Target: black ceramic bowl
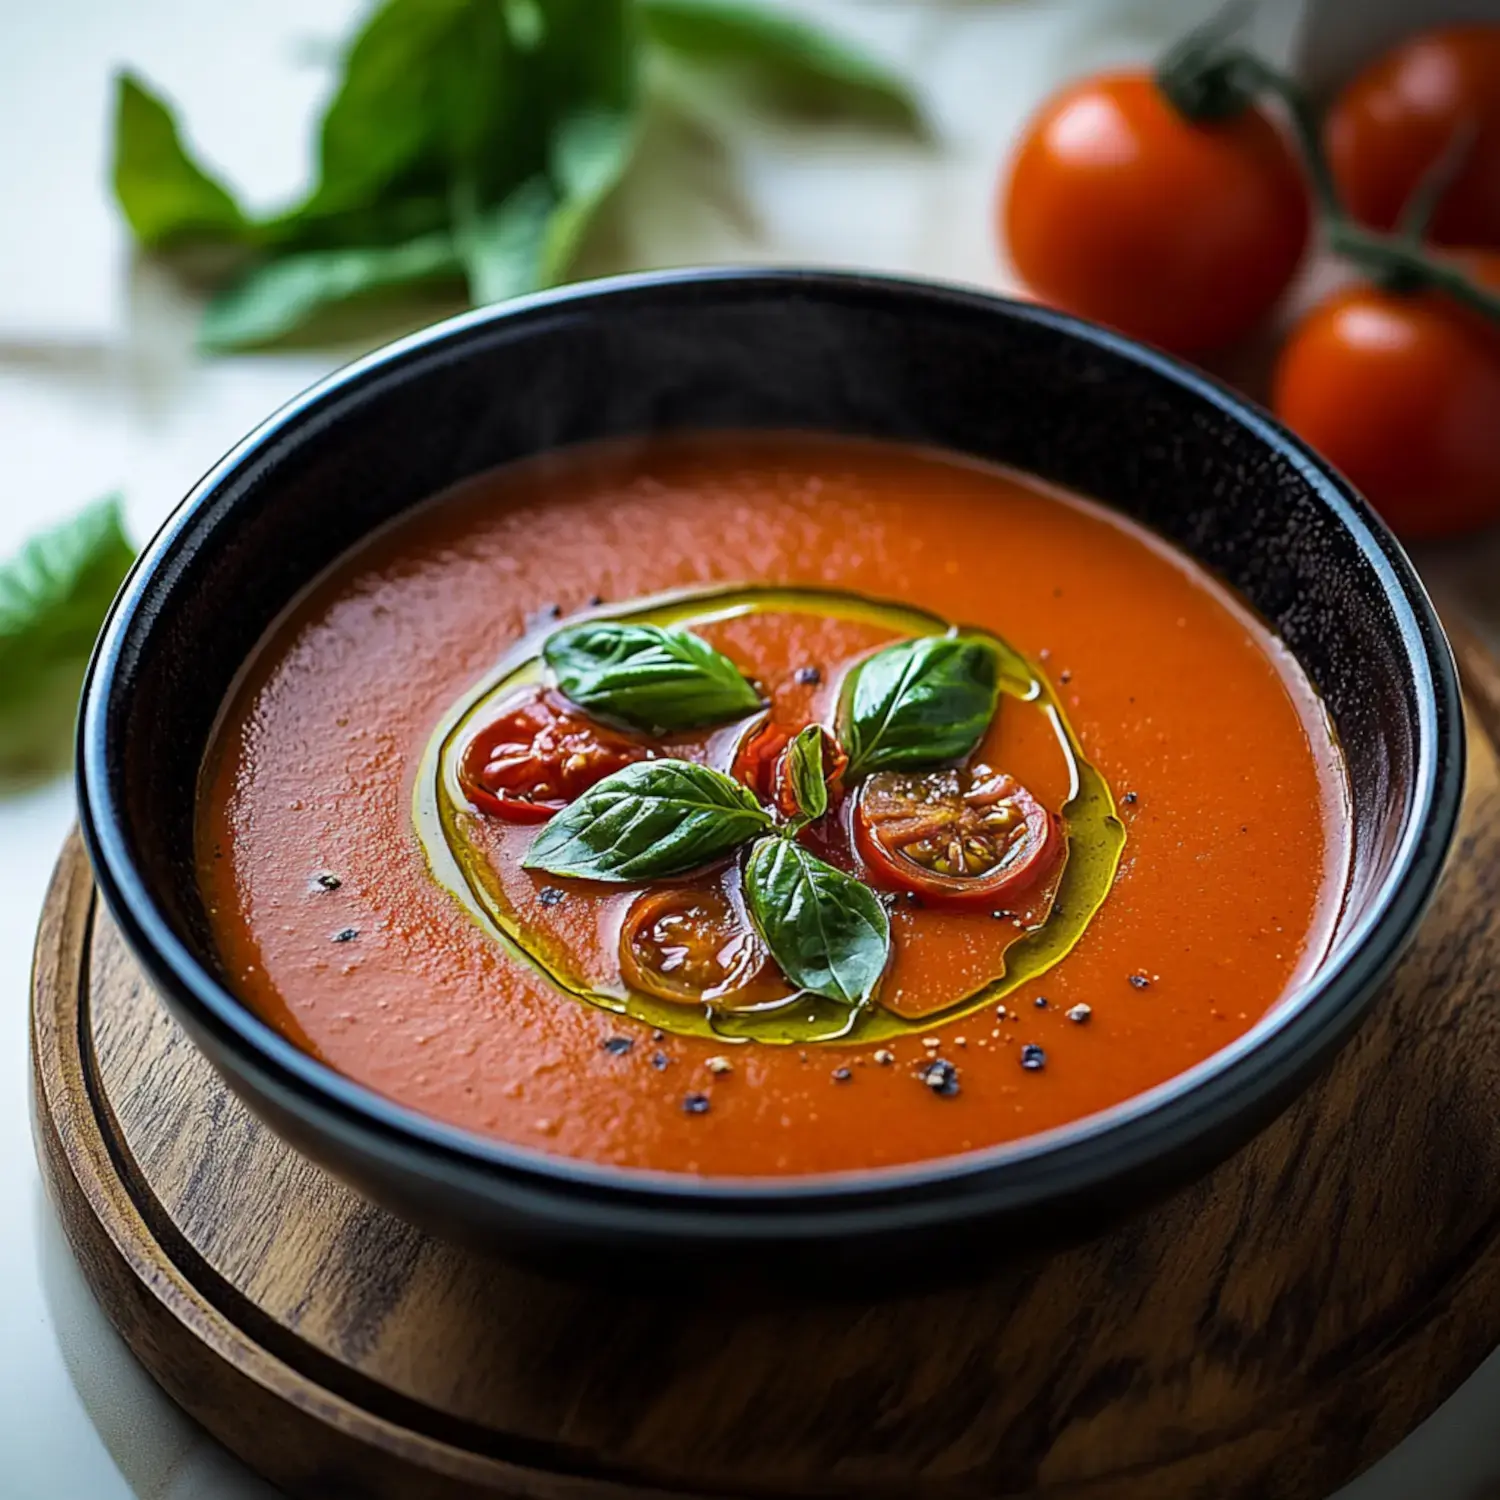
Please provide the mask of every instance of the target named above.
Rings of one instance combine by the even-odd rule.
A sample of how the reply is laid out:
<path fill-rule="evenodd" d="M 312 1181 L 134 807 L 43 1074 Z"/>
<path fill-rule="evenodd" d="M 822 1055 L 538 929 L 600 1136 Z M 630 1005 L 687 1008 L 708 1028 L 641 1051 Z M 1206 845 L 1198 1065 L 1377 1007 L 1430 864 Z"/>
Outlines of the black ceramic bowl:
<path fill-rule="evenodd" d="M 1010 1244 L 1018 1220 L 1067 1230 L 1172 1188 L 1246 1140 L 1295 1095 L 1358 1024 L 1430 897 L 1454 828 L 1462 778 L 1462 726 L 1453 664 L 1435 615 L 1403 553 L 1347 486 L 1266 416 L 1196 372 L 1121 338 L 1055 313 L 971 292 L 855 275 L 705 271 L 628 278 L 551 293 L 457 318 L 352 365 L 285 408 L 207 475 L 148 548 L 115 606 L 89 673 L 80 733 L 79 781 L 83 826 L 101 890 L 140 961 L 182 1023 L 232 1085 L 293 1144 L 376 1199 L 439 1230 L 564 1262 L 572 1251 L 646 1252 L 673 1262 L 747 1252 L 793 1268 L 946 1251 Z M 1235 1044 L 1166 1085 L 1073 1127 L 973 1154 L 882 1172 L 762 1183 L 630 1173 L 537 1154 L 450 1128 L 392 1103 L 302 1054 L 246 1010 L 223 981 L 194 882 L 191 792 L 216 714 L 241 665 L 290 598 L 362 535 L 464 477 L 530 454 L 607 435 L 720 427 L 811 428 L 925 444 L 1015 466 L 1115 506 L 1173 541 L 1245 594 L 1300 659 L 1325 697 L 1353 774 L 1354 871 L 1334 951 L 1312 982 Z"/>

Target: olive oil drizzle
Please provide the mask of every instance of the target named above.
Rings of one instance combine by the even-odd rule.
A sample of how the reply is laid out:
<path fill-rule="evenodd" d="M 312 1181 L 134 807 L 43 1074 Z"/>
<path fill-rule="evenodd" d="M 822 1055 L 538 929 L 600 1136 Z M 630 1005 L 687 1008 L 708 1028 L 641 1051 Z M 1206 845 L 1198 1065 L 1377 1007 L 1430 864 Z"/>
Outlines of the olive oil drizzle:
<path fill-rule="evenodd" d="M 806 992 L 745 1009 L 692 1008 L 626 989 L 599 991 L 568 972 L 560 947 L 518 919 L 488 864 L 463 837 L 462 821 L 472 816 L 458 781 L 459 752 L 471 728 L 500 700 L 520 688 L 545 681 L 540 645 L 558 625 L 552 621 L 518 641 L 484 680 L 446 715 L 431 738 L 418 768 L 413 808 L 415 826 L 433 875 L 509 953 L 540 971 L 552 985 L 584 1002 L 672 1033 L 730 1041 L 793 1045 L 838 1041 L 876 1042 L 930 1030 L 993 1005 L 1054 967 L 1077 943 L 1111 890 L 1127 837 L 1106 779 L 1088 759 L 1050 682 L 1019 651 L 991 632 L 970 630 L 992 642 L 998 654 L 1000 693 L 1046 717 L 1070 770 L 1070 792 L 1060 813 L 1068 846 L 1055 898 L 1045 919 L 1007 949 L 1002 973 L 943 1011 L 910 1021 L 875 1004 L 854 1009 Z M 673 592 L 636 601 L 632 607 L 587 610 L 574 619 L 599 618 L 660 625 L 700 626 L 757 612 L 802 613 L 868 622 L 906 637 L 946 633 L 951 623 L 929 612 L 852 593 L 808 588 L 752 587 Z"/>

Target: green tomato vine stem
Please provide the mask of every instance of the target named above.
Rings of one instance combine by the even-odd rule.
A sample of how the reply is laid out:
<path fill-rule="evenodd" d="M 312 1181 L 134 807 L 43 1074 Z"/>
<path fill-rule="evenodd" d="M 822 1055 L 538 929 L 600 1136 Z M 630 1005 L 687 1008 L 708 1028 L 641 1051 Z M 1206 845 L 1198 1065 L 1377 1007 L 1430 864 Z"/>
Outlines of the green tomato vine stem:
<path fill-rule="evenodd" d="M 1500 295 L 1477 283 L 1455 262 L 1431 254 L 1420 239 L 1443 191 L 1473 137 L 1464 131 L 1419 186 L 1398 233 L 1372 231 L 1353 220 L 1342 205 L 1323 147 L 1318 117 L 1305 91 L 1285 73 L 1243 47 L 1225 45 L 1222 26 L 1210 23 L 1210 28 L 1191 34 L 1166 53 L 1157 71 L 1157 83 L 1170 103 L 1187 119 L 1207 123 L 1233 117 L 1267 94 L 1277 99 L 1284 108 L 1310 184 L 1327 248 L 1379 285 L 1405 294 L 1434 290 L 1500 324 Z"/>

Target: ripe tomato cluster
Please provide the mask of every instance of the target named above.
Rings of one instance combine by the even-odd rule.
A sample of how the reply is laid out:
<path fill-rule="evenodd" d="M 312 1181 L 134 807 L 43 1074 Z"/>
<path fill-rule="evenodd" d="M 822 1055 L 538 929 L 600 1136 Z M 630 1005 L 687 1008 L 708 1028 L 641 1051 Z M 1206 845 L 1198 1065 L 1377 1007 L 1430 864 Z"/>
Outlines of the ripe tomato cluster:
<path fill-rule="evenodd" d="M 1155 72 L 1120 72 L 1080 79 L 1050 99 L 1025 130 L 1001 196 L 999 222 L 1015 269 L 1039 298 L 1182 355 L 1206 354 L 1245 337 L 1269 316 L 1299 269 L 1319 219 L 1329 247 L 1360 275 L 1298 319 L 1280 349 L 1270 391 L 1275 413 L 1339 469 L 1408 538 L 1459 533 L 1500 518 L 1500 186 L 1500 24 L 1434 30 L 1406 41 L 1353 79 L 1318 123 L 1294 84 L 1258 59 L 1205 32 L 1176 48 Z M 1291 133 L 1258 100 L 1267 93 L 1280 97 Z"/>

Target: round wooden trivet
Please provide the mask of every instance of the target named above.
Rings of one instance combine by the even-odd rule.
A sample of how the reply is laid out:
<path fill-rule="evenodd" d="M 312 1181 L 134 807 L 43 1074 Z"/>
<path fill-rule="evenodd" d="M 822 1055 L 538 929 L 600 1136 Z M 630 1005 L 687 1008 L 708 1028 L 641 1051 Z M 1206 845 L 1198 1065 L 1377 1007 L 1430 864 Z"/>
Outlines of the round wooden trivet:
<path fill-rule="evenodd" d="M 45 1174 L 86 1277 L 132 1349 L 169 1394 L 249 1464 L 297 1496 L 419 1500 L 504 1496 L 543 1500 L 638 1500 L 647 1496 L 1126 1500 L 1319 1500 L 1410 1432 L 1500 1340 L 1500 760 L 1500 672 L 1461 642 L 1471 673 L 1471 768 L 1460 843 L 1428 921 L 1373 1017 L 1328 1075 L 1272 1128 L 1202 1183 L 1090 1245 L 1006 1264 L 984 1285 L 881 1302 L 777 1309 L 641 1295 L 600 1267 L 601 1290 L 559 1284 L 450 1247 L 366 1204 L 291 1151 L 237 1103 L 159 1005 L 97 901 L 79 842 L 65 848 L 38 935 L 33 1011 L 37 1135 Z"/>

